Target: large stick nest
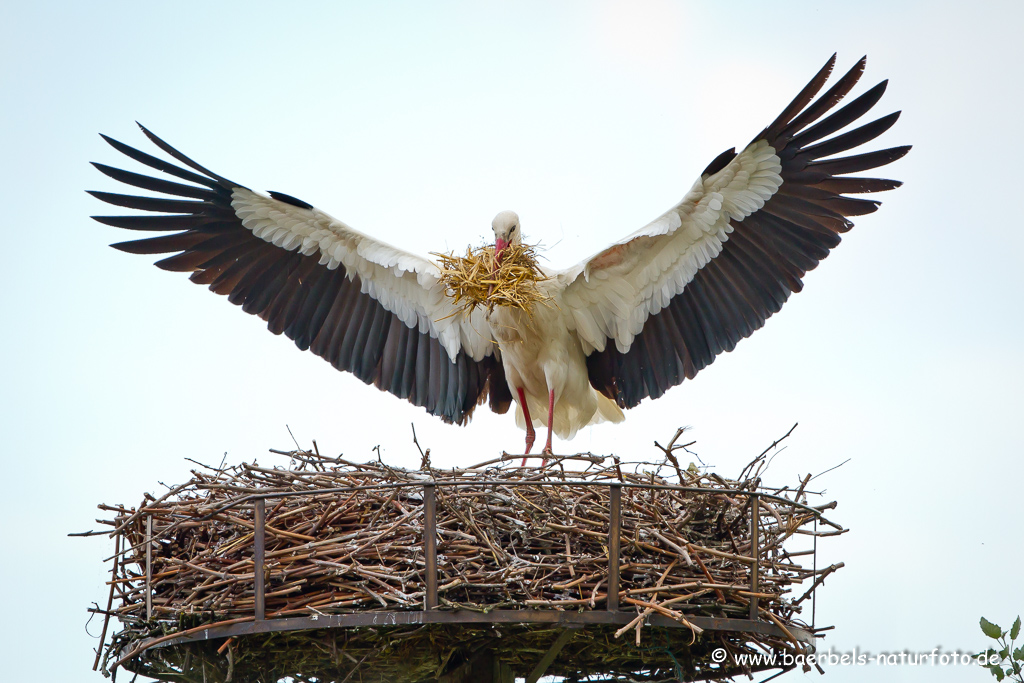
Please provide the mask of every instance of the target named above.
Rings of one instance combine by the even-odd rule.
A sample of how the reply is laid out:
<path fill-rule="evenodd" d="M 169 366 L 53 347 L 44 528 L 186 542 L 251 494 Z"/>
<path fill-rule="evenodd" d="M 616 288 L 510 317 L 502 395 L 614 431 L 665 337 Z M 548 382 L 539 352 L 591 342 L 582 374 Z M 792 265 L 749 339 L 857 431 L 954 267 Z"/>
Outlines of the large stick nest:
<path fill-rule="evenodd" d="M 628 464 L 588 455 L 555 460 L 544 469 L 502 467 L 508 456 L 466 469 L 410 471 L 295 451 L 288 469 L 245 464 L 223 469 L 193 470 L 193 479 L 138 508 L 105 505 L 121 552 L 113 567 L 113 604 L 108 610 L 124 627 L 105 646 L 105 667 L 134 651 L 124 667 L 166 680 L 249 680 L 245 671 L 267 673 L 267 681 L 296 674 L 319 681 L 342 680 L 358 666 L 375 680 L 431 681 L 484 646 L 521 666 L 538 661 L 551 641 L 551 625 L 481 625 L 340 629 L 242 637 L 217 653 L 207 642 L 138 650 L 140 642 L 199 626 L 253 615 L 254 606 L 253 494 L 294 492 L 299 494 L 266 502 L 266 618 L 374 611 L 423 610 L 425 593 L 423 487 L 393 488 L 394 484 L 435 480 L 439 609 L 488 611 L 493 609 L 604 610 L 607 604 L 609 488 L 583 482 L 683 485 L 711 489 L 704 493 L 622 487 L 620 604 L 639 615 L 628 627 L 589 627 L 574 638 L 549 673 L 564 675 L 604 673 L 612 680 L 672 680 L 725 674 L 729 667 L 710 663 L 710 648 L 724 646 L 731 654 L 803 648 L 786 638 L 646 626 L 642 616 L 656 611 L 688 625 L 687 616 L 746 617 L 750 605 L 751 540 L 748 497 L 735 492 L 757 490 L 805 502 L 804 480 L 798 489 L 764 489 L 755 475 L 755 460 L 737 481 L 678 467 L 670 446 L 665 462 Z M 830 573 L 801 565 L 808 554 L 783 547 L 794 534 L 812 535 L 813 514 L 805 508 L 762 498 L 759 517 L 758 596 L 762 620 L 809 629 L 798 617 L 810 591 L 793 591 L 798 583 Z M 152 621 L 145 620 L 146 515 L 152 515 Z M 580 484 L 543 487 L 536 482 L 553 478 Z M 392 485 L 331 494 L 323 489 Z M 441 485 L 447 480 L 469 483 L 459 487 Z"/>

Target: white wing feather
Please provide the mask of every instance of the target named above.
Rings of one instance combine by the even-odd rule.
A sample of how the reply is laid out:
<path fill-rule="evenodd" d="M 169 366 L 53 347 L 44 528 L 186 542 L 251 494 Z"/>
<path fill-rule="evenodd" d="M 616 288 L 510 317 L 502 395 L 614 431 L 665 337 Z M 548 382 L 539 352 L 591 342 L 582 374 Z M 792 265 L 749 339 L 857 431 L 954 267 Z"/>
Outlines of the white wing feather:
<path fill-rule="evenodd" d="M 468 314 L 458 314 L 440 284 L 440 271 L 435 263 L 372 238 L 317 209 L 305 209 L 241 187 L 233 189 L 231 204 L 243 225 L 257 237 L 289 251 L 297 250 L 305 255 L 319 254 L 321 264 L 332 270 L 343 264 L 349 280 L 359 275 L 362 290 L 409 326 L 438 339 L 453 362 L 461 349 L 476 361 L 493 352 L 491 336 L 482 313 L 475 310 Z"/>
<path fill-rule="evenodd" d="M 561 285 L 560 305 L 568 326 L 576 331 L 586 353 L 603 351 L 608 340 L 613 339 L 619 352 L 626 353 L 648 318 L 662 309 L 692 280 L 698 270 L 719 254 L 732 229 L 730 220 L 741 220 L 761 208 L 782 184 L 780 160 L 766 140 L 759 140 L 746 148 L 718 173 L 697 181 L 680 203 L 648 225 L 574 267 L 555 275 Z"/>

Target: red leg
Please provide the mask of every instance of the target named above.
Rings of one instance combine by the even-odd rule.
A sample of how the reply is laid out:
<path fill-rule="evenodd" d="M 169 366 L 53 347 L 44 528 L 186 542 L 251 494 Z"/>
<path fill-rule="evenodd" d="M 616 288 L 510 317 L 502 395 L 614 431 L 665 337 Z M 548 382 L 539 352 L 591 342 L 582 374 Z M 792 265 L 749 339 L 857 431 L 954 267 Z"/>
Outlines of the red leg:
<path fill-rule="evenodd" d="M 517 386 L 517 391 L 520 405 L 523 411 L 526 423 L 526 431 L 525 454 L 529 454 L 535 442 L 535 432 L 529 412 L 523 389 Z M 526 459 L 524 456 L 521 467 L 526 465 Z"/>
<path fill-rule="evenodd" d="M 549 394 L 547 439 L 543 454 L 548 455 L 553 455 L 552 448 L 552 435 L 553 421 L 554 399 L 554 390 L 550 390 Z M 545 458 L 542 464 L 542 466 L 547 463 L 547 458 Z"/>

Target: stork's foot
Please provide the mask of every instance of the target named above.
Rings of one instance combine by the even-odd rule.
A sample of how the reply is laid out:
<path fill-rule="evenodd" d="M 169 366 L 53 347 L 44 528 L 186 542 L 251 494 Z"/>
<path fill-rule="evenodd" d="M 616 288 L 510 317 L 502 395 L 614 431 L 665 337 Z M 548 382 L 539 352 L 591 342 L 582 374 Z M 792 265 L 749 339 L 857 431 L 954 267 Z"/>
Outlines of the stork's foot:
<path fill-rule="evenodd" d="M 527 433 L 525 442 L 525 446 L 524 457 L 521 464 L 522 467 L 525 467 L 527 459 L 525 456 L 530 454 L 535 442 L 535 434 L 532 430 Z"/>
<path fill-rule="evenodd" d="M 526 467 L 527 458 L 525 456 L 529 455 L 531 451 L 535 441 L 535 437 L 528 434 L 527 439 L 526 437 L 524 456 L 521 463 L 521 467 Z"/>
<path fill-rule="evenodd" d="M 542 452 L 545 457 L 543 461 L 542 466 L 546 465 L 548 456 L 553 456 L 552 447 L 553 425 L 554 417 L 553 413 L 555 400 L 555 393 L 552 389 L 549 393 L 548 418 L 547 425 L 547 436 L 545 446 Z"/>

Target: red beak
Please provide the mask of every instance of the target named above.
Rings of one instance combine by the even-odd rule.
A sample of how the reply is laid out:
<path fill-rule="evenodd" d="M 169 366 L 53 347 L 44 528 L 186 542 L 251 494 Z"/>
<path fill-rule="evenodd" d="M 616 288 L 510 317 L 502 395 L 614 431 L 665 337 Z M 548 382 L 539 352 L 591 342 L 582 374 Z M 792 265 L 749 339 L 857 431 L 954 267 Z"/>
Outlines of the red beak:
<path fill-rule="evenodd" d="M 500 266 L 502 258 L 502 253 L 504 249 L 508 246 L 508 242 L 500 238 L 497 238 L 495 244 L 495 263 Z"/>

